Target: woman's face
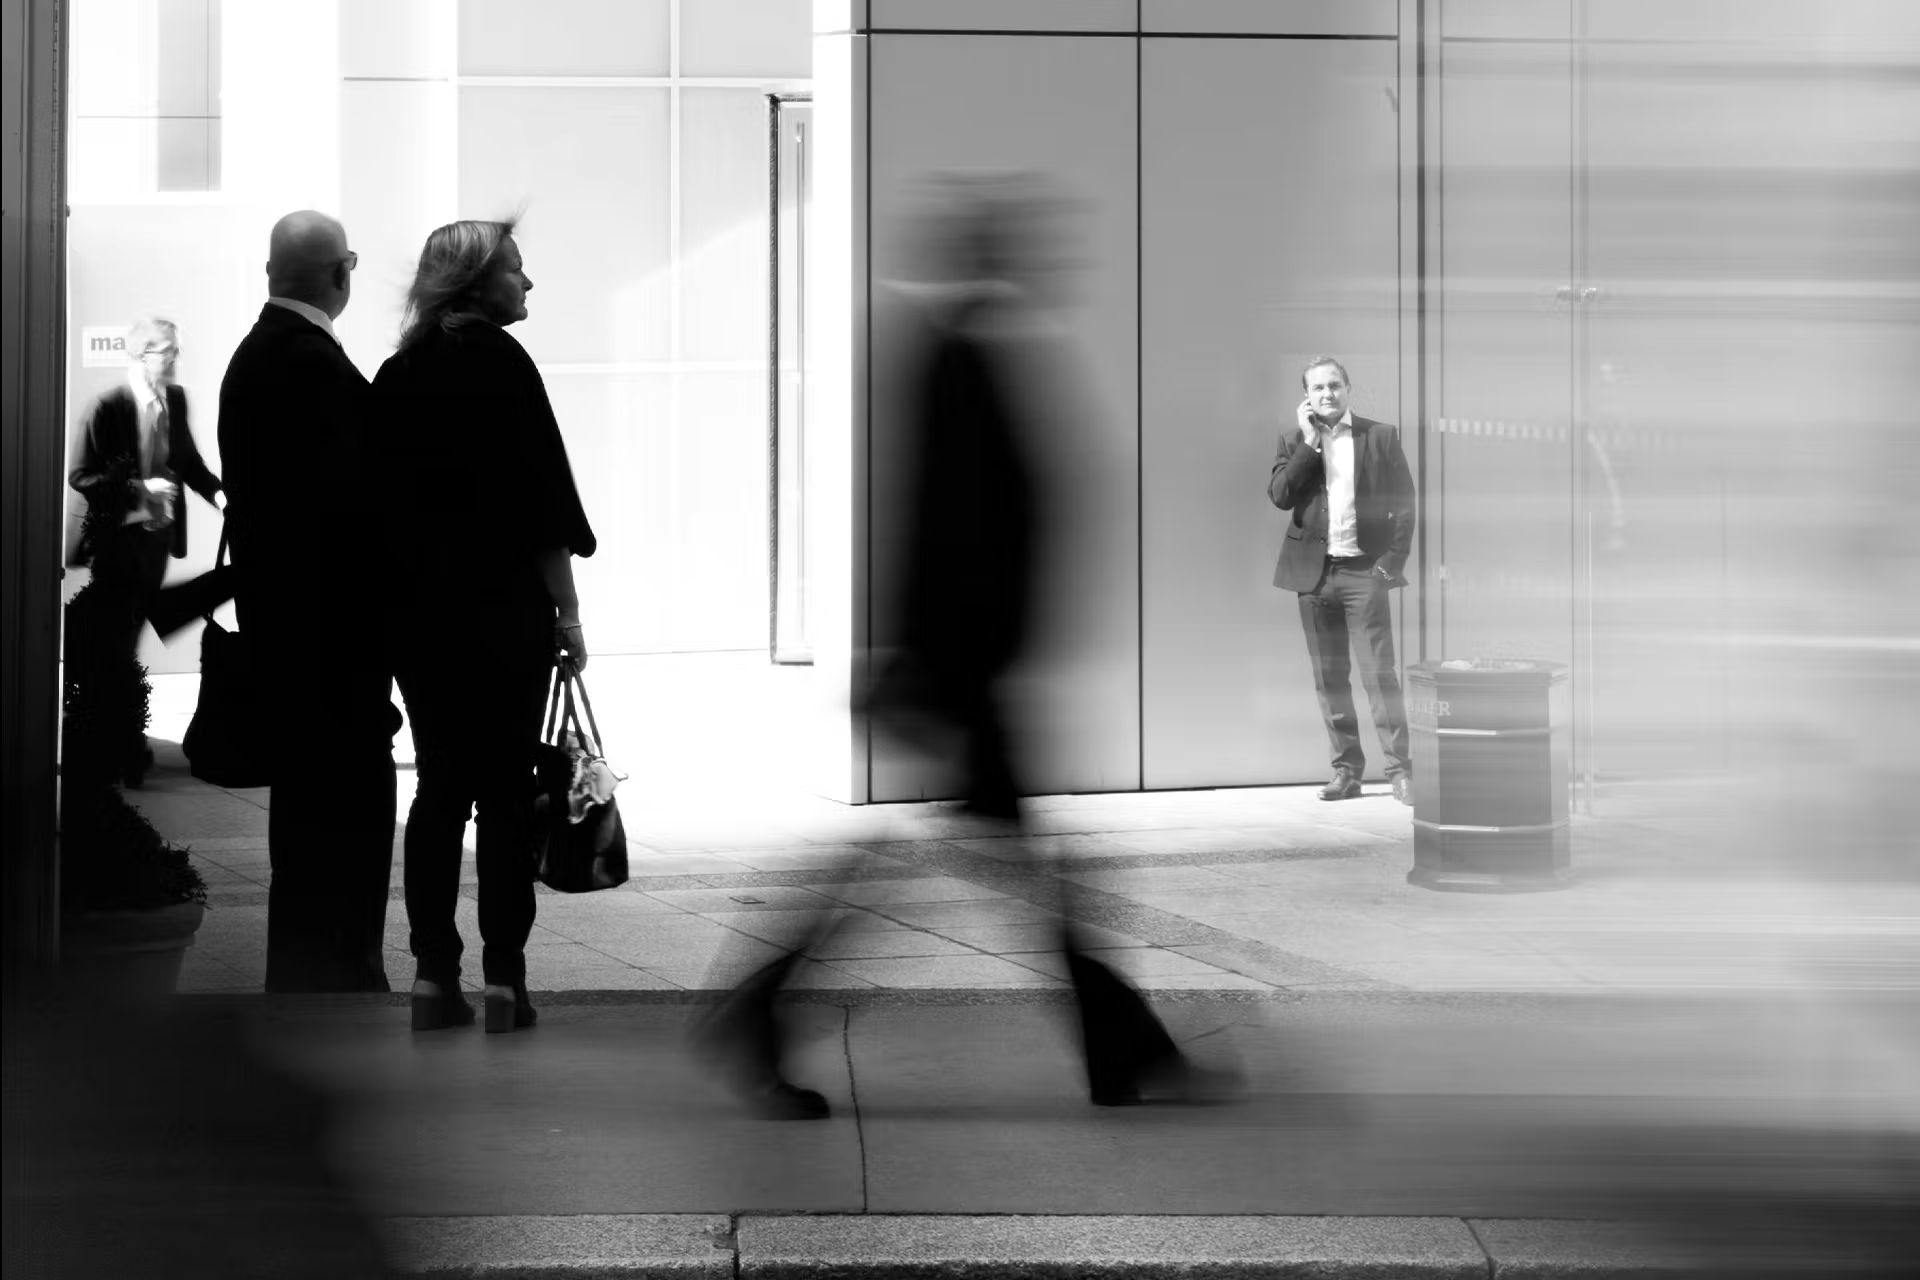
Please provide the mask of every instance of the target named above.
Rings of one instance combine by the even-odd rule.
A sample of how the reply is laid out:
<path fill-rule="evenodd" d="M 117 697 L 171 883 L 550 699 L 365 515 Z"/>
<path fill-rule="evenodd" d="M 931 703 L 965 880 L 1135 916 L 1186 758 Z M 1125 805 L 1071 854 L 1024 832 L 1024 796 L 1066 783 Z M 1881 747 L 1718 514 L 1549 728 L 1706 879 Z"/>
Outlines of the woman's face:
<path fill-rule="evenodd" d="M 496 323 L 505 326 L 528 318 L 526 295 L 534 285 L 524 271 L 520 252 L 514 239 L 509 235 L 502 241 L 499 252 L 495 256 L 493 268 L 481 292 L 479 300 L 485 316 Z"/>

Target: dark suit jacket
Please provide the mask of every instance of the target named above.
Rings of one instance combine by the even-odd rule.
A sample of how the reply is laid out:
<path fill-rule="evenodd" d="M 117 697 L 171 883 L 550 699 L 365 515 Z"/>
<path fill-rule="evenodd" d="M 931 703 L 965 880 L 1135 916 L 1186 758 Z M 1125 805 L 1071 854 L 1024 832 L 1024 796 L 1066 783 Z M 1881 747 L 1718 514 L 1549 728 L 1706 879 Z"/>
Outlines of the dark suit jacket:
<path fill-rule="evenodd" d="M 218 432 L 228 491 L 227 513 L 241 631 L 250 637 L 272 696 L 283 695 L 293 704 L 333 711 L 350 722 L 388 722 L 391 666 L 384 648 L 380 593 L 392 574 L 378 539 L 379 515 L 368 439 L 370 395 L 367 381 L 333 338 L 299 314 L 268 303 L 233 355 L 222 383 Z"/>
<path fill-rule="evenodd" d="M 1355 495 L 1358 540 L 1363 554 L 1373 556 L 1392 587 L 1407 585 L 1402 570 L 1411 548 L 1415 511 L 1414 486 L 1396 426 L 1355 416 L 1352 428 L 1356 468 Z M 1300 592 L 1313 591 L 1324 571 L 1327 552 L 1329 516 L 1322 454 L 1306 446 L 1298 425 L 1290 425 L 1282 432 L 1267 491 L 1275 507 L 1291 512 L 1274 577 L 1274 586 Z"/>
<path fill-rule="evenodd" d="M 90 507 L 120 513 L 132 510 L 138 501 L 130 482 L 137 477 L 140 407 L 131 388 L 123 383 L 101 394 L 83 416 L 73 454 L 75 461 L 68 478 L 71 487 L 84 495 Z M 169 424 L 167 469 L 210 503 L 223 485 L 202 460 L 191 433 L 185 392 L 176 385 L 165 388 Z M 170 554 L 177 559 L 186 554 L 188 515 L 185 503 L 178 503 L 171 532 Z M 82 558 L 92 549 L 77 548 Z M 79 562 L 74 554 L 69 554 L 69 563 Z"/>

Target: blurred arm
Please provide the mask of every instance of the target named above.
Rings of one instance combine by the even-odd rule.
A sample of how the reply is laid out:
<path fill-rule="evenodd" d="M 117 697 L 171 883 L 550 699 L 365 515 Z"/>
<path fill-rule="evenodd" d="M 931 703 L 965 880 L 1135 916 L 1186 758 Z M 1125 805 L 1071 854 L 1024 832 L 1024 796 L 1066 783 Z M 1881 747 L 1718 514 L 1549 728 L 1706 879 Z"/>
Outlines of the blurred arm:
<path fill-rule="evenodd" d="M 141 500 L 141 488 L 136 477 L 129 474 L 115 475 L 118 470 L 103 452 L 100 438 L 115 411 L 112 399 L 104 396 L 91 403 L 81 422 L 74 452 L 74 464 L 69 474 L 69 485 L 84 496 L 92 508 L 110 510 L 129 510 Z"/>
<path fill-rule="evenodd" d="M 175 472 L 185 484 L 211 504 L 221 505 L 217 496 L 222 490 L 221 480 L 210 471 L 198 449 L 190 428 L 185 394 L 181 391 L 173 407 L 179 411 L 173 415 L 170 443 L 171 464 Z"/>

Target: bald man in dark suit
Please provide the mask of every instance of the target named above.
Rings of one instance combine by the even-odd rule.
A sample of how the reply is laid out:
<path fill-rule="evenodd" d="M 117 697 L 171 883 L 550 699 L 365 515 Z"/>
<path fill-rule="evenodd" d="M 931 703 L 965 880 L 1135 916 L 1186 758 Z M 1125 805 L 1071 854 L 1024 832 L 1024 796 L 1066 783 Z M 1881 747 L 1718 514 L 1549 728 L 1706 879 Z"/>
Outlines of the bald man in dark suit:
<path fill-rule="evenodd" d="M 282 218 L 271 234 L 267 303 L 231 360 L 221 391 L 219 438 L 227 482 L 239 628 L 251 644 L 271 727 L 263 748 L 271 753 L 270 886 L 266 986 L 269 991 L 386 991 L 383 946 L 395 822 L 396 778 L 391 745 L 401 719 L 390 699 L 391 677 L 377 594 L 385 577 L 367 440 L 369 385 L 338 342 L 330 323 L 347 307 L 356 258 L 338 221 L 304 210 Z"/>

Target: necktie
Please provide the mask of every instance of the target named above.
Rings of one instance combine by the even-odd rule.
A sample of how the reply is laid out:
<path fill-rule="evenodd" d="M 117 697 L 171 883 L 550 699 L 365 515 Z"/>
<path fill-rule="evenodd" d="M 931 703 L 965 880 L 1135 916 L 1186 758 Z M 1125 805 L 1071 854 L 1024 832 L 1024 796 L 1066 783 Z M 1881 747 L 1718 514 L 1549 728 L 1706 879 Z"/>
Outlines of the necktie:
<path fill-rule="evenodd" d="M 167 474 L 167 469 L 170 458 L 169 433 L 170 421 L 165 401 L 163 397 L 153 402 L 151 413 L 152 420 L 145 451 L 145 475 L 150 476 Z"/>

